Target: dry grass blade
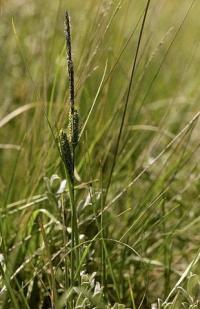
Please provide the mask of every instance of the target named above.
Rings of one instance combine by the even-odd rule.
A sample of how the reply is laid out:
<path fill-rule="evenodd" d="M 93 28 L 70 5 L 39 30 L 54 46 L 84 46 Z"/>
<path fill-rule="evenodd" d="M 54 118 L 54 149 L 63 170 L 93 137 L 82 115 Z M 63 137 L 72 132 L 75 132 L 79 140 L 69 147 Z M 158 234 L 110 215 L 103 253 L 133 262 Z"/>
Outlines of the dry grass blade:
<path fill-rule="evenodd" d="M 125 189 L 123 189 L 111 202 L 110 201 L 106 207 L 106 209 L 116 202 L 119 199 L 124 195 L 143 174 L 162 157 L 164 153 L 168 151 L 172 146 L 184 133 L 188 131 L 193 124 L 197 121 L 200 115 L 200 110 L 184 128 L 175 136 L 161 152 L 156 156 L 152 162 L 145 167 L 132 181 L 127 185 Z"/>
<path fill-rule="evenodd" d="M 37 106 L 39 104 L 35 103 L 30 103 L 28 104 L 27 104 L 18 108 L 4 117 L 0 120 L 0 128 L 1 128 L 11 121 L 13 119 L 27 111 Z"/>

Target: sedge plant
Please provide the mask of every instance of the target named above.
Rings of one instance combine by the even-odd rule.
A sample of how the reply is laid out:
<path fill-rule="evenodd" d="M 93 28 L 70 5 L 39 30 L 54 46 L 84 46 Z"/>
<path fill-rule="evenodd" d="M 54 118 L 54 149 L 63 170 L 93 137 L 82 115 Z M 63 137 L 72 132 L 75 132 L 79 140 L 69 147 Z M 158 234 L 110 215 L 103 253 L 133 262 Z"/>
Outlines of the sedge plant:
<path fill-rule="evenodd" d="M 64 165 L 69 191 L 69 195 L 71 210 L 71 285 L 74 286 L 75 276 L 75 268 L 76 270 L 75 260 L 79 265 L 79 251 L 77 248 L 79 243 L 78 228 L 76 209 L 75 200 L 75 192 L 74 188 L 75 180 L 74 172 L 75 168 L 75 149 L 78 143 L 79 135 L 79 115 L 77 110 L 75 107 L 74 80 L 74 72 L 72 56 L 71 45 L 71 34 L 70 19 L 67 11 L 66 10 L 65 19 L 65 29 L 66 41 L 67 61 L 67 65 L 69 81 L 69 112 L 66 116 L 67 122 L 65 128 L 60 130 L 59 136 L 59 140 L 61 155 Z"/>

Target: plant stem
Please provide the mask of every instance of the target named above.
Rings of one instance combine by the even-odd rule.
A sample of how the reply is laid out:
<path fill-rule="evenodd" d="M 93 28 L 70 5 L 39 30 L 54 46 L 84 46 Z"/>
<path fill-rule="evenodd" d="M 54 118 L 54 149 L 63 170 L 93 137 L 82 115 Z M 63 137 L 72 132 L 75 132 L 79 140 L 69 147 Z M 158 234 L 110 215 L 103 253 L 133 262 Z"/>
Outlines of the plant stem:
<path fill-rule="evenodd" d="M 77 217 L 75 203 L 74 180 L 75 153 L 75 148 L 73 142 L 73 137 L 72 139 L 71 147 L 72 155 L 72 178 L 68 179 L 69 187 L 69 193 L 71 209 L 71 226 L 72 230 L 71 237 L 71 245 L 72 249 L 71 260 L 71 268 L 72 266 L 71 275 L 71 282 L 72 286 L 74 285 L 75 273 L 75 260 L 77 265 L 79 265 L 79 249 L 73 249 L 78 246 L 79 242 L 78 231 Z M 74 136 L 74 72 L 72 56 L 71 47 L 71 32 L 70 21 L 69 16 L 67 11 L 66 10 L 65 19 L 65 28 L 66 42 L 67 60 L 67 64 L 69 83 L 69 96 L 70 112 L 72 119 L 72 136 Z"/>

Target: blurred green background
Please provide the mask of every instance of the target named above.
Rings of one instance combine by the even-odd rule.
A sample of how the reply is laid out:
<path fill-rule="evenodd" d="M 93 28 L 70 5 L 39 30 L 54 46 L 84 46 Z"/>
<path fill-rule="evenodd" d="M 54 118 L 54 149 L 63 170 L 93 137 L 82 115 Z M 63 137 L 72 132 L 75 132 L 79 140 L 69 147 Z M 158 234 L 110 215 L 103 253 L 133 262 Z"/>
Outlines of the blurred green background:
<path fill-rule="evenodd" d="M 21 179 L 33 179 L 33 174 L 28 175 L 32 167 L 35 155 L 44 155 L 45 151 L 52 152 L 52 147 L 48 144 L 44 126 L 42 108 L 49 110 L 50 120 L 53 124 L 58 123 L 67 90 L 67 83 L 64 45 L 63 22 L 65 9 L 69 10 L 72 19 L 73 37 L 73 52 L 75 64 L 76 84 L 76 97 L 84 120 L 87 112 L 95 95 L 107 60 L 108 64 L 107 73 L 112 69 L 131 34 L 133 33 L 129 43 L 103 89 L 104 95 L 100 97 L 107 102 L 98 102 L 97 112 L 100 107 L 106 108 L 103 117 L 107 118 L 121 97 L 127 82 L 135 49 L 139 28 L 138 23 L 144 10 L 145 1 L 83 1 L 39 1 L 6 1 L 1 3 L 1 15 L 0 34 L 1 50 L 0 67 L 1 71 L 0 114 L 2 118 L 19 107 L 32 103 L 36 105 L 17 117 L 1 128 L 1 143 L 19 145 L 25 139 L 29 139 L 29 143 L 24 142 L 23 148 L 27 149 L 26 154 L 21 153 L 24 167 L 15 172 L 22 173 Z M 156 125 L 167 111 L 165 123 L 168 122 L 173 133 L 177 132 L 179 125 L 189 118 L 191 114 L 198 109 L 199 89 L 198 69 L 199 65 L 199 39 L 200 31 L 198 14 L 199 10 L 199 4 L 196 0 L 182 25 L 183 20 L 191 3 L 187 1 L 153 1 L 149 12 L 141 49 L 135 84 L 134 106 L 129 113 L 130 123 L 136 124 L 148 122 L 152 125 Z M 1 194 L 5 189 L 12 169 L 16 151 L 1 150 Z M 89 139 L 96 134 L 99 113 L 94 113 L 88 126 Z M 49 163 L 47 154 L 47 161 L 38 160 L 36 169 L 48 169 Z M 140 119 L 135 119 L 141 104 Z"/>

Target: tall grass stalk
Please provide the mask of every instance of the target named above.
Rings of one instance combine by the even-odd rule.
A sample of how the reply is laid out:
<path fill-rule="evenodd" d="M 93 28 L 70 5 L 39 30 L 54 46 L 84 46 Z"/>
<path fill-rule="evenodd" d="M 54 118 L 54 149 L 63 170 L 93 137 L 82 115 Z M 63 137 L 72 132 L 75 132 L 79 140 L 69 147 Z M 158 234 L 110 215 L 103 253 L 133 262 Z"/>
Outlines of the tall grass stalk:
<path fill-rule="evenodd" d="M 147 0 L 147 2 L 141 26 L 139 35 L 135 54 L 132 67 L 131 74 L 126 97 L 122 114 L 121 122 L 117 138 L 116 146 L 115 148 L 113 160 L 110 173 L 109 176 L 105 194 L 104 199 L 104 205 L 106 202 L 106 200 L 111 183 L 113 174 L 115 167 L 119 148 L 120 142 L 122 135 L 126 116 L 129 100 L 132 86 L 135 72 L 136 68 L 139 51 L 143 34 L 145 23 L 151 0 Z"/>
<path fill-rule="evenodd" d="M 74 182 L 75 178 L 74 174 L 75 164 L 75 148 L 77 144 L 78 136 L 78 128 L 77 117 L 78 115 L 75 109 L 74 86 L 74 72 L 72 56 L 71 45 L 71 32 L 70 21 L 69 16 L 66 10 L 65 19 L 65 30 L 66 40 L 67 62 L 67 66 L 69 82 L 69 110 L 68 127 L 70 131 L 68 136 L 63 130 L 60 135 L 61 152 L 65 167 L 66 176 L 68 184 L 70 204 L 71 208 L 71 271 L 71 286 L 73 287 L 75 284 L 75 277 L 76 269 L 79 264 L 79 251 L 78 247 L 79 242 L 78 227 L 76 210 L 75 201 L 75 197 Z"/>

